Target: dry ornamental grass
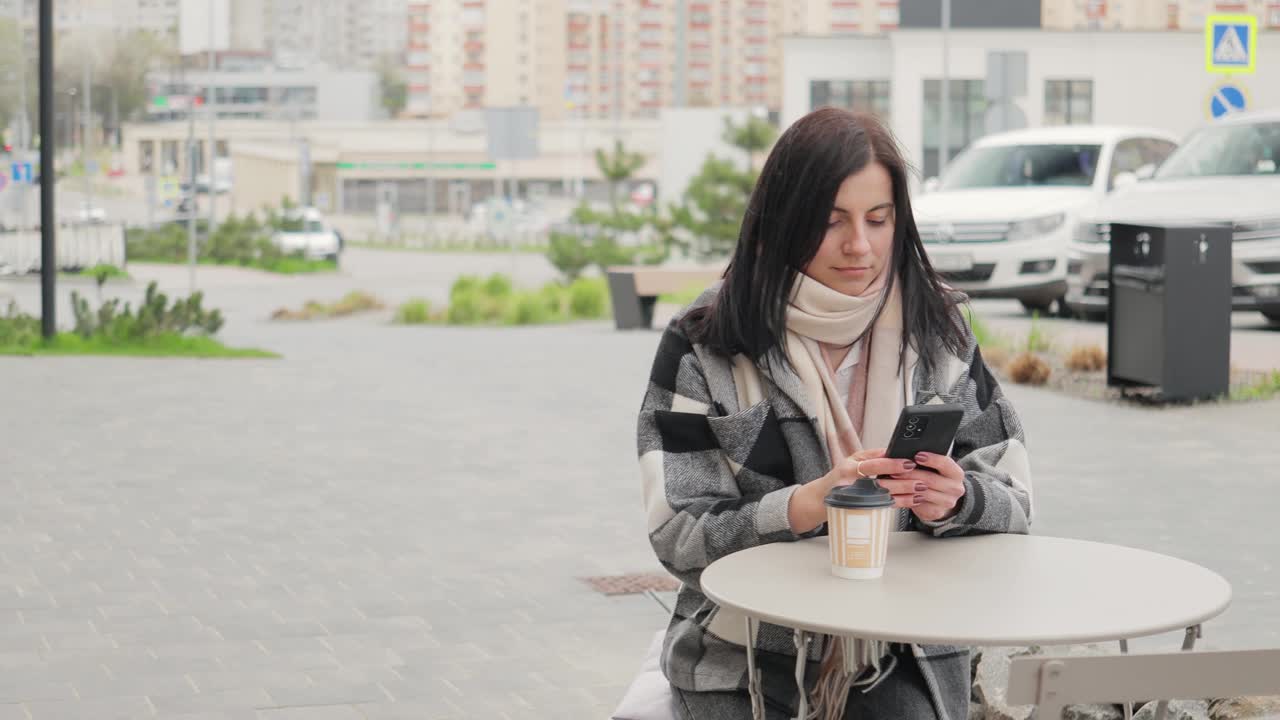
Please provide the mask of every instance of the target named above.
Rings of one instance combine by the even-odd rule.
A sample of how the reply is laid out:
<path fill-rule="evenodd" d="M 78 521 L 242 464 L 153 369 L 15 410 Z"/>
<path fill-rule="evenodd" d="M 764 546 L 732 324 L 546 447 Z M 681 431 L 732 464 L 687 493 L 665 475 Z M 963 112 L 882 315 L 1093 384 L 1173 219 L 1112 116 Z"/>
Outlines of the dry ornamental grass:
<path fill-rule="evenodd" d="M 1015 383 L 1040 386 L 1047 383 L 1052 373 L 1051 368 L 1047 362 L 1038 356 L 1029 352 L 1022 354 L 1015 358 L 1008 364 L 1006 371 Z"/>
<path fill-rule="evenodd" d="M 1106 352 L 1099 345 L 1075 346 L 1068 355 L 1065 361 L 1065 367 L 1070 370 L 1080 372 L 1097 372 L 1105 369 L 1107 360 Z"/>

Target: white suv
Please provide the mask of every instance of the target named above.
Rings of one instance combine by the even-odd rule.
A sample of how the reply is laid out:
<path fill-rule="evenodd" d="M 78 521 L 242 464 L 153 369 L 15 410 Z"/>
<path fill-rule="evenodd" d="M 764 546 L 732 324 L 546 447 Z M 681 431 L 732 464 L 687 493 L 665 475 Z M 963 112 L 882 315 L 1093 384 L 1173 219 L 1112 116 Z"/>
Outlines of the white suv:
<path fill-rule="evenodd" d="M 1273 323 L 1280 323 L 1280 111 L 1235 114 L 1195 131 L 1152 177 L 1117 193 L 1079 221 L 1071 251 L 1067 305 L 1078 314 L 1102 317 L 1108 308 L 1110 223 L 1115 222 L 1206 221 L 1233 225 L 1232 261 L 1233 309 L 1260 311 Z"/>
<path fill-rule="evenodd" d="M 272 238 L 273 243 L 284 252 L 301 252 L 309 259 L 327 259 L 337 261 L 344 245 L 341 236 L 328 223 L 317 209 L 311 207 L 295 208 L 285 212 L 285 218 L 298 223 L 298 229 L 276 232 Z"/>
<path fill-rule="evenodd" d="M 1115 188 L 1117 177 L 1158 165 L 1178 145 L 1176 136 L 1157 129 L 1091 126 L 1068 126 L 1007 132 L 983 137 L 957 156 L 940 181 L 932 179 L 912 205 L 919 230 L 932 264 L 949 283 L 972 297 L 1017 298 L 1028 311 L 1048 312 L 1056 302 L 1060 311 L 1066 311 L 1062 301 L 1067 289 L 1067 253 L 1077 216 L 1090 211 Z"/>

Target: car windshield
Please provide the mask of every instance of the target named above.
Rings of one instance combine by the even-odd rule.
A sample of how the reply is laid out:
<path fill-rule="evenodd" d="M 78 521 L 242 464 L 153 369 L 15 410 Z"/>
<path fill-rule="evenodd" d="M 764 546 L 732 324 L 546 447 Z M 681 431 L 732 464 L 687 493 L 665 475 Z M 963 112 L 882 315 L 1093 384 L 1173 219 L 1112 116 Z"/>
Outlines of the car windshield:
<path fill-rule="evenodd" d="M 1007 145 L 970 148 L 959 155 L 941 180 L 940 188 L 950 190 L 976 188 L 1056 186 L 1088 186 L 1092 184 L 1098 165 L 1100 146 L 1095 144 L 1031 144 L 1027 145 Z"/>
<path fill-rule="evenodd" d="M 1159 179 L 1213 176 L 1280 175 L 1280 122 L 1211 126 L 1194 133 L 1182 146 L 1168 157 L 1155 176 Z"/>
<path fill-rule="evenodd" d="M 323 225 L 320 221 L 314 220 L 305 221 L 304 228 L 305 231 L 311 233 L 317 233 L 325 231 Z"/>

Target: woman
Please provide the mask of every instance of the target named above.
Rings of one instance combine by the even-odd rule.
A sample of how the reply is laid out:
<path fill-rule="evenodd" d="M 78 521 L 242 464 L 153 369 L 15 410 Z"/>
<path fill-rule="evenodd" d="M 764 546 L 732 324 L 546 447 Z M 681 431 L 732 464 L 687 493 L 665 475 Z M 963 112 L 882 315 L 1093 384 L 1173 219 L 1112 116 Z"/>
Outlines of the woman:
<path fill-rule="evenodd" d="M 711 562 L 743 548 L 825 534 L 825 497 L 832 488 L 876 475 L 899 507 L 898 527 L 940 536 L 1028 531 L 1031 516 L 1030 468 L 1017 415 L 988 371 L 959 306 L 965 298 L 944 286 L 927 259 L 911 213 L 905 165 L 890 133 L 874 117 L 825 107 L 799 120 L 780 137 L 757 180 L 725 278 L 674 319 L 661 339 L 639 418 L 639 448 L 650 541 L 663 565 L 683 582 L 663 648 L 661 665 L 675 692 L 678 713 L 699 720 L 750 717 L 743 618 L 714 605 L 700 592 L 699 575 Z M 853 676 L 843 671 L 840 644 L 825 638 L 808 648 L 807 690 L 821 718 L 966 718 L 971 683 L 968 650 L 956 647 L 891 645 L 879 664 Z M 962 403 L 965 415 L 951 457 L 923 454 L 911 460 L 886 459 L 884 451 L 902 406 L 932 401 Z M 756 639 L 768 718 L 792 717 L 797 707 L 793 630 L 761 622 Z"/>

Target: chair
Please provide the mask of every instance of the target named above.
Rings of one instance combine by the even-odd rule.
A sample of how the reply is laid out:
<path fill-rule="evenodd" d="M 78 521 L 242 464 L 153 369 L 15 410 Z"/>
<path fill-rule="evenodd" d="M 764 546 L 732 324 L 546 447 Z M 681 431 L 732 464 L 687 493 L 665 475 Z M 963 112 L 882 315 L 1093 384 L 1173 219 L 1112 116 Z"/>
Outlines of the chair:
<path fill-rule="evenodd" d="M 1165 652 L 1086 657 L 1034 656 L 1014 658 L 1010 668 L 1008 698 L 1010 704 L 1039 706 L 1037 718 L 1058 720 L 1067 705 L 1102 702 L 1123 703 L 1145 698 L 1222 698 L 1248 696 L 1280 695 L 1280 649 Z M 1157 709 L 1156 720 L 1164 720 L 1165 707 L 1163 702 Z"/>

